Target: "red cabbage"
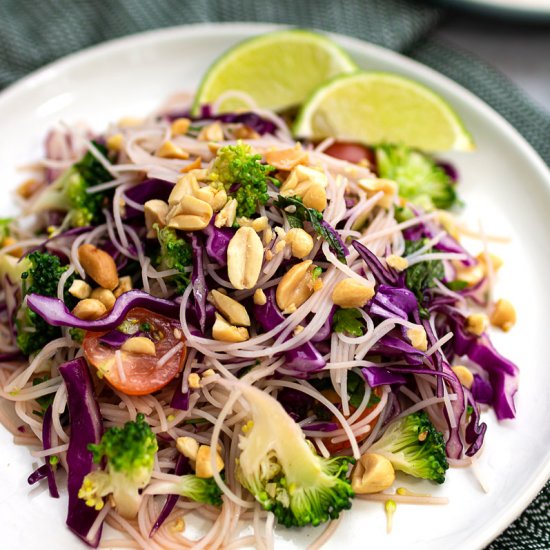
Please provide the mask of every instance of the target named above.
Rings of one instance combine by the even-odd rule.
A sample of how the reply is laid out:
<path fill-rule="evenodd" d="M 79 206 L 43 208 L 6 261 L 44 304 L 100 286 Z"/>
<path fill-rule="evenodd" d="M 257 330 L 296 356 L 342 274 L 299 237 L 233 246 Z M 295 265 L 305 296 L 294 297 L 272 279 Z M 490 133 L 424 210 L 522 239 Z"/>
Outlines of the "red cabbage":
<path fill-rule="evenodd" d="M 99 342 L 114 348 L 120 348 L 129 338 L 142 335 L 142 333 L 140 332 L 133 334 L 128 334 L 116 329 L 106 333 L 99 338 Z"/>
<path fill-rule="evenodd" d="M 285 368 L 294 371 L 296 376 L 303 376 L 320 370 L 327 364 L 318 351 L 309 341 L 305 343 L 285 352 L 286 361 Z M 266 333 L 284 322 L 284 318 L 277 305 L 275 299 L 275 288 L 270 288 L 266 293 L 266 305 L 254 305 L 254 317 Z M 287 339 L 291 338 L 290 334 Z"/>
<path fill-rule="evenodd" d="M 176 409 L 185 411 L 189 409 L 189 403 L 190 393 L 189 389 L 186 393 L 182 393 L 181 384 L 177 384 L 173 395 L 170 403 L 170 407 Z"/>
<path fill-rule="evenodd" d="M 333 422 L 316 422 L 303 426 L 302 429 L 305 432 L 312 431 L 331 432 L 336 430 L 340 428 L 340 426 Z"/>
<path fill-rule="evenodd" d="M 70 237 L 75 237 L 81 234 L 92 230 L 94 228 L 91 226 L 83 226 L 69 229 L 49 238 L 45 239 L 41 244 L 31 248 L 27 249 L 25 253 L 18 261 L 18 263 L 24 258 L 28 256 L 34 252 L 39 251 L 43 252 L 48 244 L 54 241 L 65 238 Z"/>
<path fill-rule="evenodd" d="M 217 228 L 214 224 L 214 216 L 210 223 L 203 231 L 206 236 L 206 242 L 205 249 L 208 256 L 211 260 L 223 267 L 227 266 L 227 249 L 230 241 L 236 232 L 229 228 Z"/>
<path fill-rule="evenodd" d="M 403 319 L 408 319 L 409 314 L 417 310 L 418 304 L 416 297 L 413 292 L 406 288 L 397 288 L 380 284 L 374 297 L 369 303 L 368 307 L 370 315 L 375 315 L 384 318 L 390 318 L 399 317 Z"/>
<path fill-rule="evenodd" d="M 158 530 L 170 514 L 175 506 L 180 495 L 176 494 L 168 495 L 164 505 L 149 534 L 149 538 L 153 537 Z M 175 466 L 173 474 L 177 476 L 193 473 L 190 463 L 188 458 L 179 453 Z"/>
<path fill-rule="evenodd" d="M 415 348 L 409 343 L 391 334 L 386 334 L 373 345 L 369 353 L 372 355 L 380 354 L 389 357 L 403 358 L 409 365 L 422 365 L 425 354 Z"/>
<path fill-rule="evenodd" d="M 298 422 L 306 418 L 310 409 L 312 408 L 314 401 L 312 397 L 302 392 L 289 388 L 282 388 L 277 394 L 277 399 L 281 404 L 287 413 L 292 417 L 294 421 Z"/>
<path fill-rule="evenodd" d="M 311 342 L 321 342 L 330 338 L 332 329 L 333 319 L 334 315 L 336 311 L 336 306 L 333 306 L 325 322 L 316 334 L 312 337 Z"/>
<path fill-rule="evenodd" d="M 487 427 L 486 423 L 480 423 L 480 416 L 477 404 L 470 390 L 464 389 L 464 391 L 466 402 L 471 408 L 471 417 L 466 427 L 465 434 L 466 441 L 469 446 L 465 454 L 468 456 L 474 456 L 482 447 Z"/>
<path fill-rule="evenodd" d="M 67 389 L 67 399 L 71 429 L 69 445 L 67 453 L 69 506 L 67 520 L 68 527 L 87 544 L 94 548 L 98 546 L 101 535 L 101 526 L 91 540 L 88 536 L 89 531 L 96 519 L 99 512 L 92 507 L 87 506 L 83 500 L 78 498 L 78 493 L 85 476 L 92 471 L 94 466 L 92 453 L 88 449 L 88 444 L 99 444 L 103 431 L 103 425 L 91 377 L 85 360 L 81 357 L 63 364 L 59 368 L 59 372 L 63 378 Z"/>
<path fill-rule="evenodd" d="M 518 388 L 518 382 L 519 370 L 516 365 L 498 353 L 492 344 L 488 336 L 484 333 L 480 338 L 465 331 L 465 318 L 460 314 L 449 308 L 453 324 L 454 340 L 454 350 L 457 355 L 461 356 L 465 355 L 487 372 L 492 389 L 492 397 L 491 404 L 499 420 L 515 418 L 515 412 L 514 396 Z"/>
<path fill-rule="evenodd" d="M 107 315 L 97 320 L 89 321 L 79 319 L 71 313 L 62 301 L 56 298 L 33 294 L 27 295 L 27 304 L 30 309 L 42 317 L 45 321 L 54 326 L 65 326 L 98 332 L 112 330 L 121 324 L 130 309 L 141 307 L 174 319 L 179 319 L 179 305 L 173 301 L 155 297 L 141 290 L 132 290 L 120 295 L 117 299 L 113 308 Z"/>
<path fill-rule="evenodd" d="M 472 395 L 476 402 L 486 404 L 491 404 L 493 400 L 493 389 L 489 381 L 488 381 L 483 378 L 478 374 L 474 374 L 474 378 L 473 383 L 471 390 Z"/>
<path fill-rule="evenodd" d="M 154 199 L 158 199 L 167 202 L 170 194 L 174 187 L 173 183 L 164 180 L 153 178 L 144 180 L 144 181 L 126 190 L 125 194 L 129 199 L 138 204 L 143 205 L 148 201 Z M 129 204 L 126 204 L 124 211 L 124 220 L 144 215 L 144 213 L 134 208 Z"/>
<path fill-rule="evenodd" d="M 45 457 L 46 462 L 29 475 L 27 481 L 30 486 L 47 477 L 49 491 L 52 498 L 59 498 L 59 494 L 56 483 L 54 470 L 50 462 L 50 457 Z M 52 411 L 51 404 L 44 413 L 42 431 L 42 437 L 43 449 L 47 450 L 51 448 Z"/>
<path fill-rule="evenodd" d="M 362 367 L 361 371 L 366 381 L 371 388 L 374 388 L 378 386 L 389 384 L 402 384 L 406 383 L 406 379 L 402 374 L 392 372 L 386 368 L 382 367 Z"/>
<path fill-rule="evenodd" d="M 169 117 L 170 121 L 183 116 L 194 121 L 202 121 L 206 122 L 216 120 L 226 123 L 243 124 L 255 131 L 260 135 L 269 134 L 274 134 L 277 128 L 274 122 L 268 119 L 262 117 L 254 112 L 230 113 L 213 114 L 210 105 L 202 105 L 200 116 L 191 116 L 189 112 L 177 113 L 171 114 Z"/>
<path fill-rule="evenodd" d="M 369 249 L 359 241 L 355 240 L 351 243 L 372 272 L 377 282 L 377 283 L 396 287 L 399 282 L 399 277 L 396 272 L 383 266 L 378 257 Z"/>

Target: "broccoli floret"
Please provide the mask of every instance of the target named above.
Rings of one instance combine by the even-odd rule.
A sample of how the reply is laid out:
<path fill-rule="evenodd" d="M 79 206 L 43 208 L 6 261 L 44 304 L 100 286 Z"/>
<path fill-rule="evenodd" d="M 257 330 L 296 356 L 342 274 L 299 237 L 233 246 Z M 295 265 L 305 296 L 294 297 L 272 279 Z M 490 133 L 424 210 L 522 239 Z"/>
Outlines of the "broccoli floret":
<path fill-rule="evenodd" d="M 266 510 L 272 511 L 280 523 L 287 527 L 319 524 L 338 517 L 341 510 L 350 508 L 354 494 L 347 476 L 349 464 L 354 462 L 353 458 L 344 456 L 325 458 L 318 455 L 305 437 L 299 426 L 295 423 L 276 399 L 258 389 L 243 383 L 234 383 L 235 388 L 241 392 L 250 405 L 252 420 L 244 426 L 240 442 L 241 453 L 237 465 L 237 477 L 240 482 Z"/>
<path fill-rule="evenodd" d="M 407 416 L 391 424 L 379 440 L 369 448 L 369 452 L 382 455 L 389 459 L 395 469 L 402 471 L 412 476 L 430 480 L 440 483 L 445 482 L 445 473 L 449 466 L 446 457 L 444 437 L 433 425 L 425 412 L 419 412 Z"/>
<path fill-rule="evenodd" d="M 112 495 L 118 513 L 122 516 L 129 519 L 136 517 L 142 498 L 140 490 L 146 487 L 150 481 L 153 470 L 154 460 L 158 447 L 156 437 L 149 426 L 144 420 L 144 415 L 139 413 L 134 421 L 129 421 L 122 428 L 118 427 L 109 428 L 104 434 L 99 444 L 91 444 L 87 447 L 93 454 L 93 459 L 96 464 L 100 464 L 105 457 L 106 461 L 105 470 L 97 470 L 85 476 L 77 497 L 84 499 L 88 506 L 101 510 L 104 505 L 103 496 Z"/>
<path fill-rule="evenodd" d="M 237 217 L 252 217 L 256 212 L 259 205 L 263 205 L 268 201 L 267 184 L 270 179 L 269 174 L 276 168 L 261 163 L 261 155 L 253 154 L 250 146 L 241 142 L 235 145 L 229 145 L 219 149 L 209 174 L 209 178 L 214 186 L 223 186 L 230 197 L 236 198 L 238 204 Z"/>
<path fill-rule="evenodd" d="M 169 279 L 176 285 L 178 294 L 182 294 L 185 289 L 189 284 L 191 272 L 185 268 L 193 265 L 193 253 L 191 245 L 177 234 L 174 229 L 168 227 L 160 228 L 157 223 L 153 226 L 157 232 L 160 249 L 153 257 L 153 264 L 158 270 L 175 269 L 181 272 L 173 276 Z"/>
<path fill-rule="evenodd" d="M 51 254 L 35 251 L 29 255 L 26 259 L 30 267 L 21 276 L 23 296 L 32 293 L 48 296 L 56 297 L 58 284 L 61 277 L 69 266 L 62 266 L 59 258 Z M 40 350 L 49 342 L 61 336 L 61 329 L 50 325 L 40 316 L 23 305 L 19 310 L 16 319 L 17 345 L 26 356 Z M 67 306 L 71 309 L 77 301 L 66 290 L 64 294 L 64 300 Z M 68 289 L 74 279 L 74 274 L 67 281 L 64 288 Z"/>
<path fill-rule="evenodd" d="M 376 154 L 377 169 L 380 177 L 393 180 L 398 184 L 400 196 L 427 210 L 432 210 L 436 208 L 447 209 L 452 207 L 458 199 L 452 180 L 442 167 L 436 164 L 432 158 L 408 147 L 401 145 L 383 145 L 375 148 Z"/>
<path fill-rule="evenodd" d="M 194 501 L 221 507 L 222 502 L 221 495 L 221 491 L 213 478 L 200 478 L 195 475 L 189 474 L 179 476 L 178 482 L 170 482 L 160 481 L 150 484 L 146 490 L 146 494 L 160 495 L 161 494 L 173 494 L 182 496 Z"/>
<path fill-rule="evenodd" d="M 77 227 L 101 223 L 103 219 L 102 210 L 105 206 L 109 196 L 108 192 L 88 193 L 87 189 L 92 186 L 112 180 L 114 178 L 95 157 L 89 151 L 83 158 L 66 171 L 41 194 L 33 205 L 33 211 L 38 212 L 48 210 L 56 210 L 68 213 L 70 226 Z M 94 142 L 95 146 L 103 155 L 107 156 L 107 148 L 99 143 Z"/>

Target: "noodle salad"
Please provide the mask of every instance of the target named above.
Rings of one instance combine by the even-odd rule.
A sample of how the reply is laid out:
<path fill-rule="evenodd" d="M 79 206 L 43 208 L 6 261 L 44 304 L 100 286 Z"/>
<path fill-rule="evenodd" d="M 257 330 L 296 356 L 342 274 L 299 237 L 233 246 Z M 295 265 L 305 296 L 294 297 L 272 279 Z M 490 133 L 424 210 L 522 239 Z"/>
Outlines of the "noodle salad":
<path fill-rule="evenodd" d="M 492 286 L 501 261 L 489 251 L 481 234 L 482 251 L 475 257 L 459 243 L 466 230 L 449 210 L 458 205 L 455 169 L 431 156 L 402 145 L 360 146 L 327 139 L 320 143 L 295 142 L 284 117 L 254 106 L 237 113 L 219 113 L 215 102 L 191 117 L 190 102 L 180 98 L 144 119 L 122 119 L 98 135 L 80 126 L 59 125 L 46 136 L 44 158 L 31 166 L 35 176 L 17 188 L 22 214 L 1 222 L 0 369 L 2 424 L 43 463 L 29 477 L 29 484 L 46 483 L 52 498 L 59 498 L 58 482 L 67 478 L 68 527 L 89 546 L 160 548 L 273 548 L 275 528 L 325 525 L 313 547 L 321 547 L 355 498 L 381 500 L 390 514 L 396 502 L 441 503 L 444 499 L 392 488 L 412 476 L 442 484 L 449 467 L 470 465 L 481 450 L 487 426 L 479 415 L 490 406 L 499 420 L 513 418 L 518 368 L 495 350 L 487 333 L 489 322 L 506 331 L 516 322 L 513 306 L 505 300 L 492 300 Z M 199 539 L 189 536 L 185 526 L 197 517 L 208 527 Z M 101 539 L 104 523 L 121 532 L 119 539 Z"/>

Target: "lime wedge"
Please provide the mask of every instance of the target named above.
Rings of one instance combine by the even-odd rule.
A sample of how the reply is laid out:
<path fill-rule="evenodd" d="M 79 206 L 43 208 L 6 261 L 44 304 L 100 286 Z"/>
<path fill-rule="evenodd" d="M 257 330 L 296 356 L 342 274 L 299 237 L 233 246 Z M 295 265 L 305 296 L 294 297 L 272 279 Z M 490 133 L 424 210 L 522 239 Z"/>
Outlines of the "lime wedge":
<path fill-rule="evenodd" d="M 298 138 L 322 139 L 331 136 L 341 140 L 358 142 L 368 145 L 384 143 L 400 143 L 426 151 L 471 150 L 475 147 L 472 139 L 457 114 L 441 97 L 426 87 L 409 79 L 393 74 L 377 72 L 357 72 L 352 74 L 339 76 L 318 88 L 301 108 L 293 129 Z"/>
<path fill-rule="evenodd" d="M 214 102 L 225 91 L 240 91 L 250 95 L 259 106 L 278 111 L 299 105 L 322 83 L 336 75 L 357 70 L 357 66 L 347 53 L 331 40 L 322 35 L 302 30 L 290 30 L 270 33 L 247 40 L 235 46 L 214 62 L 202 80 L 192 108 L 192 113 L 197 115 L 201 104 Z M 219 111 L 234 111 L 247 105 L 237 98 L 225 100 L 219 106 Z"/>

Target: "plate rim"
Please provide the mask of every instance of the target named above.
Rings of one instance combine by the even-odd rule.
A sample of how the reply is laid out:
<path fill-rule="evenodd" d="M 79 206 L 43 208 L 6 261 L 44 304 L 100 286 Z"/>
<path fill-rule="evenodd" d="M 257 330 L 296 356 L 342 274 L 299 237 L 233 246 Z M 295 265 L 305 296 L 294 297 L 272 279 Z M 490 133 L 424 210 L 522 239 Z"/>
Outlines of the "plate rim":
<path fill-rule="evenodd" d="M 140 32 L 102 42 L 72 53 L 55 60 L 32 72 L 0 91 L 0 110 L 13 98 L 37 88 L 42 81 L 48 81 L 53 74 L 69 70 L 73 67 L 100 57 L 112 55 L 118 50 L 125 50 L 134 45 L 149 41 L 170 41 L 182 36 L 203 35 L 222 31 L 227 35 L 243 38 L 260 33 L 291 28 L 296 26 L 270 23 L 240 22 L 206 22 L 186 25 L 180 25 Z M 546 186 L 550 191 L 550 169 L 530 144 L 505 118 L 472 92 L 438 71 L 404 55 L 373 43 L 360 39 L 311 27 L 310 29 L 331 37 L 346 49 L 363 50 L 366 55 L 404 67 L 420 77 L 424 81 L 431 81 L 461 98 L 481 116 L 488 120 L 499 133 L 507 134 L 538 174 Z M 520 497 L 512 502 L 492 529 L 482 531 L 480 535 L 474 535 L 471 540 L 476 548 L 482 548 L 494 540 L 518 518 L 534 499 L 550 478 L 550 460 L 540 466 L 539 471 L 527 489 L 522 492 Z"/>

